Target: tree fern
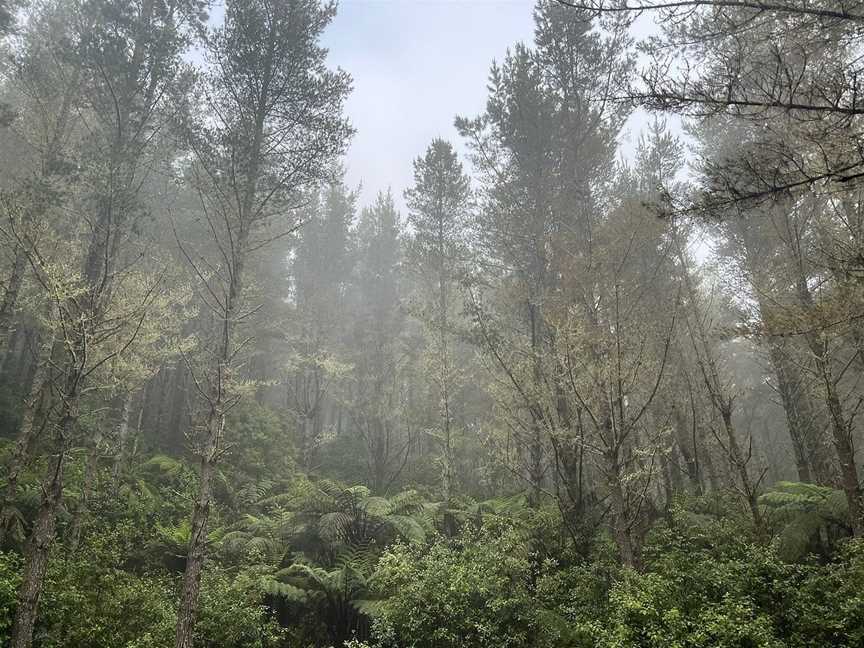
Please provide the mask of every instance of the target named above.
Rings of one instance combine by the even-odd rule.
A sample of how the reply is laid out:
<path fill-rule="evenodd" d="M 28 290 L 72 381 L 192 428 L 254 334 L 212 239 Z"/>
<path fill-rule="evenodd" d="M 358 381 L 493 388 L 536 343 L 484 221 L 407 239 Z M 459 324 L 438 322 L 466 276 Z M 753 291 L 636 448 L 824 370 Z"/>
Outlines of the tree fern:
<path fill-rule="evenodd" d="M 829 526 L 845 528 L 847 524 L 847 502 L 843 493 L 837 490 L 812 484 L 782 481 L 776 484 L 772 490 L 759 497 L 759 504 L 768 517 L 783 525 L 778 537 L 778 548 L 781 556 L 788 560 L 797 560 L 806 554 L 820 534 L 826 535 Z"/>
<path fill-rule="evenodd" d="M 155 455 L 143 463 L 140 468 L 144 472 L 154 476 L 162 477 L 169 480 L 173 480 L 178 478 L 188 471 L 188 467 L 182 462 L 172 457 L 165 455 Z"/>

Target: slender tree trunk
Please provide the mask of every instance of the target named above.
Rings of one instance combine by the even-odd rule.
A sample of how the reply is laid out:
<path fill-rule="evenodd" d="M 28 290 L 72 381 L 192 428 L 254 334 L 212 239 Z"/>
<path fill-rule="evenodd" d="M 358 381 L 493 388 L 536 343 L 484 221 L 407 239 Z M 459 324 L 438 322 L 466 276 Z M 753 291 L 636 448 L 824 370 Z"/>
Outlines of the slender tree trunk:
<path fill-rule="evenodd" d="M 667 464 L 668 486 L 672 494 L 685 491 L 684 481 L 682 477 L 684 472 L 681 467 L 681 461 L 680 452 L 677 444 L 672 444 L 670 451 L 667 459 L 664 454 L 664 460 Z"/>
<path fill-rule="evenodd" d="M 560 440 L 553 438 L 555 453 L 556 468 L 555 475 L 561 479 L 570 504 L 561 510 L 568 510 L 568 515 L 571 519 L 571 524 L 581 524 L 584 511 L 584 440 L 581 419 L 581 411 L 576 410 L 577 427 L 575 435 L 573 429 L 573 424 L 570 407 L 561 384 L 556 382 L 556 407 L 560 429 L 564 432 L 564 437 Z"/>
<path fill-rule="evenodd" d="M 528 476 L 531 487 L 531 494 L 528 503 L 534 508 L 538 508 L 541 500 L 543 475 L 543 424 L 544 420 L 542 407 L 539 402 L 534 401 L 530 405 L 530 436 L 528 442 Z M 539 389 L 542 383 L 542 368 L 541 364 L 543 339 L 542 312 L 540 306 L 534 303 L 534 299 L 530 297 L 528 305 L 528 321 L 530 328 L 534 389 Z"/>
<path fill-rule="evenodd" d="M 439 271 L 439 309 L 438 320 L 440 340 L 440 390 L 443 443 L 442 464 L 442 486 L 444 501 L 449 503 L 453 495 L 453 485 L 454 473 L 451 431 L 450 396 L 450 379 L 447 331 L 447 280 L 444 255 L 443 228 L 439 227 L 439 234 L 438 249 L 440 266 Z"/>
<path fill-rule="evenodd" d="M 723 404 L 720 411 L 726 438 L 727 451 L 733 470 L 737 472 L 741 487 L 756 528 L 761 529 L 763 525 L 762 516 L 758 506 L 758 493 L 748 471 L 749 457 L 745 459 L 740 448 L 732 420 L 732 414 L 730 405 Z"/>
<path fill-rule="evenodd" d="M 84 525 L 89 515 L 89 503 L 98 471 L 99 447 L 102 441 L 102 435 L 98 428 L 88 448 L 84 467 L 81 494 L 81 498 L 74 510 L 69 529 L 69 544 L 70 552 L 74 555 L 77 551 L 80 543 Z"/>
<path fill-rule="evenodd" d="M 308 470 L 312 469 L 313 455 L 316 436 L 315 423 L 315 415 L 310 412 L 305 412 L 302 416 L 300 425 L 301 429 L 300 432 L 301 436 L 300 443 L 300 462 L 304 469 Z"/>
<path fill-rule="evenodd" d="M 800 370 L 789 355 L 794 351 L 794 344 L 789 340 L 769 338 L 766 345 L 771 363 L 777 378 L 777 387 L 787 420 L 787 426 L 792 444 L 799 481 L 807 483 L 815 481 L 821 484 L 829 483 L 826 457 L 821 442 L 823 433 Z M 776 269 L 764 265 L 763 252 L 758 233 L 745 223 L 732 224 L 738 231 L 754 286 L 761 320 L 771 333 L 779 332 L 770 330 L 774 322 L 778 321 L 776 299 L 769 298 L 761 286 L 772 286 L 776 284 Z M 787 284 L 779 282 L 783 287 Z"/>
<path fill-rule="evenodd" d="M 862 537 L 864 533 L 864 501 L 862 501 L 862 490 L 858 475 L 852 438 L 852 432 L 845 417 L 831 369 L 829 360 L 823 354 L 816 357 L 816 363 L 825 391 L 825 398 L 831 422 L 831 428 L 834 445 L 839 460 L 841 485 L 847 500 L 850 523 L 854 537 Z"/>
<path fill-rule="evenodd" d="M 12 512 L 12 503 L 16 498 L 19 478 L 28 461 L 29 454 L 38 432 L 35 426 L 35 419 L 39 401 L 45 389 L 49 375 L 49 362 L 54 342 L 53 335 L 41 345 L 36 367 L 27 396 L 24 400 L 21 421 L 6 480 L 6 485 L 0 509 L 0 546 L 2 546 L 11 520 Z"/>
<path fill-rule="evenodd" d="M 710 449 L 706 447 L 705 451 L 702 456 L 702 464 L 704 467 L 704 473 L 708 479 L 709 491 L 720 491 L 721 485 Z"/>
<path fill-rule="evenodd" d="M 697 496 L 702 494 L 703 488 L 701 475 L 699 469 L 697 439 L 695 433 L 695 423 L 691 426 L 681 409 L 676 407 L 675 412 L 675 423 L 674 427 L 676 446 L 683 461 L 687 477 L 694 492 Z"/>
<path fill-rule="evenodd" d="M 847 501 L 850 525 L 854 537 L 861 537 L 864 533 L 864 500 L 862 500 L 862 490 L 857 471 L 851 428 L 845 415 L 838 391 L 838 384 L 833 371 L 828 342 L 823 331 L 815 330 L 804 336 L 813 357 L 816 369 L 831 424 L 832 438 L 839 462 L 841 486 Z M 796 259 L 799 269 L 796 285 L 799 298 L 803 306 L 811 313 L 815 311 L 816 307 L 802 267 L 802 261 L 796 250 Z"/>
<path fill-rule="evenodd" d="M 190 540 L 183 580 L 180 605 L 175 635 L 175 648 L 192 648 L 194 644 L 194 628 L 197 617 L 198 602 L 204 562 L 206 555 L 206 545 L 212 497 L 212 479 L 215 472 L 219 448 L 225 420 L 224 413 L 217 407 L 210 407 L 206 424 L 207 443 L 203 449 L 199 467 L 199 482 L 198 491 L 192 515 Z"/>
<path fill-rule="evenodd" d="M 9 278 L 6 285 L 0 305 L 0 345 L 5 346 L 5 339 L 12 326 L 14 314 L 27 266 L 27 257 L 25 252 L 20 246 L 16 245 L 14 258 Z"/>
<path fill-rule="evenodd" d="M 622 563 L 625 567 L 640 569 L 640 559 L 638 547 L 634 540 L 628 514 L 626 498 L 623 490 L 620 458 L 617 452 L 609 452 L 606 457 L 606 461 L 610 474 L 610 494 L 614 520 L 613 529 L 616 544 L 620 552 Z"/>
<path fill-rule="evenodd" d="M 175 634 L 175 648 L 194 648 L 194 629 L 197 617 L 201 578 L 206 554 L 207 533 L 212 497 L 212 481 L 218 461 L 225 424 L 225 407 L 233 357 L 233 340 L 236 316 L 242 293 L 242 283 L 248 234 L 241 217 L 241 229 L 237 238 L 230 281 L 221 324 L 221 336 L 218 355 L 211 380 L 211 394 L 209 398 L 207 419 L 204 427 L 205 439 L 201 453 L 198 491 L 192 514 L 191 533 L 181 592 L 181 597 Z M 251 196 L 246 201 L 251 204 Z M 251 206 L 247 204 L 247 213 Z"/>
<path fill-rule="evenodd" d="M 62 501 L 66 457 L 78 417 L 78 375 L 72 371 L 68 377 L 61 418 L 57 426 L 57 452 L 50 463 L 49 471 L 43 486 L 42 501 L 25 548 L 25 566 L 18 594 L 17 605 L 11 638 L 11 648 L 31 648 L 34 627 L 37 616 L 39 602 L 47 569 L 49 554 L 55 539 L 57 514 Z"/>
<path fill-rule="evenodd" d="M 443 497 L 445 502 L 450 502 L 453 496 L 454 488 L 453 482 L 454 478 L 453 453 L 451 432 L 450 407 L 447 379 L 447 375 L 442 375 L 441 401 L 443 436 L 442 471 L 442 483 Z M 446 368 L 442 368 L 442 374 L 446 374 Z M 442 360 L 446 362 L 446 358 Z M 446 357 L 446 350 L 444 353 Z"/>
<path fill-rule="evenodd" d="M 127 459 L 130 432 L 129 425 L 129 420 L 133 402 L 135 400 L 132 390 L 126 394 L 123 402 L 120 421 L 118 426 L 117 451 L 112 469 L 112 478 L 115 489 L 118 484 L 121 472 L 125 466 Z M 140 433 L 144 409 L 143 402 L 138 413 L 136 427 L 136 435 Z M 139 399 L 143 400 L 143 393 Z"/>
<path fill-rule="evenodd" d="M 529 505 L 533 508 L 539 508 L 542 498 L 543 464 L 542 429 L 541 419 L 537 415 L 532 415 L 532 420 L 530 424 L 530 434 L 528 446 L 528 479 L 531 489 L 528 497 Z"/>
<path fill-rule="evenodd" d="M 674 496 L 675 492 L 680 492 L 680 475 L 679 473 L 678 485 L 673 484 L 674 476 L 679 470 L 674 461 L 671 452 L 669 455 L 665 454 L 661 454 L 661 467 L 664 511 L 667 519 L 671 519 L 671 514 Z"/>
<path fill-rule="evenodd" d="M 449 383 L 450 379 L 449 367 L 447 309 L 447 285 L 446 250 L 444 232 L 444 223 L 445 215 L 439 204 L 438 219 L 437 246 L 439 302 L 438 324 L 440 339 L 440 388 L 443 441 L 442 472 L 442 486 L 444 501 L 449 504 L 453 495 L 453 486 L 454 472 L 452 450 Z"/>
<path fill-rule="evenodd" d="M 811 470 L 811 462 L 809 437 L 813 436 L 812 423 L 812 412 L 808 412 L 809 408 L 809 395 L 805 393 L 801 379 L 785 354 L 786 350 L 778 343 L 771 343 L 769 351 L 771 361 L 778 379 L 777 386 L 786 415 L 789 433 L 792 442 L 799 482 L 811 483 L 814 477 Z"/>

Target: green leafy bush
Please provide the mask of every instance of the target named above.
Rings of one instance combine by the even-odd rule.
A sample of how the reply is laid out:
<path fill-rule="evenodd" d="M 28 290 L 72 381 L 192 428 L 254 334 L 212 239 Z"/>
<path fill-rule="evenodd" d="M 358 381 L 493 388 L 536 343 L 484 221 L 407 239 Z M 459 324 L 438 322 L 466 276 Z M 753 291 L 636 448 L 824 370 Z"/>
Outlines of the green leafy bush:
<path fill-rule="evenodd" d="M 0 645 L 6 645 L 9 640 L 9 635 L 12 625 L 17 591 L 20 581 L 21 558 L 16 554 L 0 552 Z"/>
<path fill-rule="evenodd" d="M 736 538 L 726 533 L 730 529 L 725 521 L 691 523 L 657 533 L 646 554 L 650 556 L 643 573 L 625 571 L 609 593 L 608 618 L 603 618 L 596 645 L 606 648 L 679 646 L 683 648 L 713 648 L 838 646 L 847 647 L 860 646 L 864 637 L 864 561 L 861 543 L 852 543 L 834 564 L 792 564 L 781 559 L 776 544 L 760 545 L 749 542 L 743 534 Z"/>
<path fill-rule="evenodd" d="M 57 556 L 51 561 L 45 589 L 40 602 L 40 614 L 35 633 L 34 645 L 39 648 L 162 648 L 173 644 L 177 601 L 177 579 L 164 572 L 135 573 L 113 566 L 107 556 L 88 552 L 79 560 Z M 261 594 L 241 578 L 231 578 L 214 565 L 205 575 L 202 586 L 201 610 L 196 630 L 198 644 L 210 648 L 268 648 L 280 645 L 282 633 L 264 606 Z M 0 646 L 9 640 L 22 561 L 16 555 L 0 554 Z"/>
<path fill-rule="evenodd" d="M 508 523 L 491 523 L 479 529 L 468 528 L 455 540 L 440 540 L 429 545 L 399 545 L 382 557 L 377 575 L 381 589 L 394 595 L 380 606 L 374 623 L 381 646 L 407 648 L 460 648 L 464 646 L 506 648 L 519 648 L 533 645 L 538 623 L 536 604 L 531 594 L 532 566 L 523 531 Z"/>

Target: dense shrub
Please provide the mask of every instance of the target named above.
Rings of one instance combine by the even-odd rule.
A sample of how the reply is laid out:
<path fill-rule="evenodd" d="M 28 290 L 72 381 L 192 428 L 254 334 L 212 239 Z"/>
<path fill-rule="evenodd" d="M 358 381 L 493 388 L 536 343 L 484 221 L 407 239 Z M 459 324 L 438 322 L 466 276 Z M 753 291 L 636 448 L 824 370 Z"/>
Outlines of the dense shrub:
<path fill-rule="evenodd" d="M 90 552 L 78 559 L 69 559 L 58 556 L 52 559 L 40 605 L 41 611 L 33 645 L 39 648 L 161 648 L 173 645 L 176 617 L 177 583 L 175 576 L 162 572 L 135 573 L 98 560 L 99 556 Z M 261 596 L 243 582 L 215 569 L 205 573 L 202 589 L 201 613 L 196 630 L 200 644 L 212 648 L 267 648 L 280 645 L 281 633 L 262 604 Z M 0 554 L 0 645 L 5 645 L 9 638 L 20 575 L 21 559 L 12 554 Z"/>
<path fill-rule="evenodd" d="M 375 625 L 381 645 L 396 648 L 460 648 L 464 646 L 512 648 L 532 647 L 537 626 L 535 604 L 531 594 L 532 568 L 523 531 L 511 525 L 496 522 L 478 530 L 469 528 L 455 540 L 440 540 L 428 546 L 398 545 L 381 559 L 378 576 L 382 588 L 394 595 L 380 608 Z"/>
<path fill-rule="evenodd" d="M 851 541 L 833 563 L 821 564 L 816 562 L 790 563 L 780 559 L 776 544 L 764 545 L 753 543 L 726 522 L 690 523 L 680 517 L 675 528 L 661 529 L 647 548 L 648 559 L 643 572 L 623 571 L 609 592 L 606 614 L 595 617 L 594 645 L 604 648 L 641 648 L 675 646 L 695 648 L 845 646 L 861 646 L 864 639 L 864 543 Z"/>
<path fill-rule="evenodd" d="M 646 564 L 641 572 L 619 569 L 601 536 L 590 562 L 565 566 L 531 552 L 531 532 L 522 526 L 495 522 L 478 529 L 469 529 L 454 540 L 440 540 L 427 546 L 399 546 L 386 553 L 379 566 L 378 582 L 392 596 L 379 606 L 374 628 L 381 648 L 411 648 L 471 646 L 634 648 L 791 648 L 832 645 L 851 648 L 864 645 L 864 542 L 849 542 L 832 563 L 782 561 L 775 544 L 757 544 L 744 532 L 727 521 L 678 512 L 672 526 L 661 525 L 646 545 Z"/>

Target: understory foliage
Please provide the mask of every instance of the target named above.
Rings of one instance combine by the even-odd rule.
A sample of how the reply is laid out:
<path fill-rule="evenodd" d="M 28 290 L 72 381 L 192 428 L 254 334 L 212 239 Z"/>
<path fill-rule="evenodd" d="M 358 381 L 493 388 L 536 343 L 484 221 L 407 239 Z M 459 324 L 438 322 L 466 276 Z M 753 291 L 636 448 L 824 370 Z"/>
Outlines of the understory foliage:
<path fill-rule="evenodd" d="M 258 514 L 248 514 L 212 532 L 211 541 L 218 549 L 202 586 L 202 613 L 196 632 L 202 645 L 223 647 L 368 646 L 377 648 L 426 647 L 614 647 L 859 646 L 864 639 L 864 548 L 859 541 L 841 540 L 827 548 L 816 542 L 790 561 L 787 548 L 802 531 L 788 528 L 798 517 L 813 514 L 814 499 L 839 495 L 808 489 L 805 484 L 785 483 L 763 497 L 766 507 L 785 510 L 777 519 L 774 541 L 766 544 L 744 518 L 727 515 L 729 500 L 708 499 L 680 501 L 646 538 L 643 568 L 638 572 L 620 566 L 611 537 L 598 533 L 588 554 L 566 537 L 561 515 L 549 506 L 536 511 L 508 500 L 468 503 L 455 534 L 445 535 L 435 529 L 430 505 L 413 493 L 373 499 L 365 487 L 342 487 L 332 482 L 312 483 L 302 477 L 279 492 L 263 493 Z M 158 647 L 170 643 L 176 618 L 175 597 L 182 569 L 183 525 L 182 508 L 172 517 L 168 500 L 178 497 L 176 475 L 164 459 L 154 458 L 158 475 L 121 489 L 121 500 L 93 505 L 101 521 L 87 529 L 88 547 L 74 556 L 57 555 L 47 578 L 43 614 L 34 636 L 38 646 L 94 647 L 99 646 Z M 0 557 L 0 640 L 8 639 L 22 559 L 12 551 Z"/>
<path fill-rule="evenodd" d="M 378 585 L 393 594 L 376 609 L 374 617 L 377 638 L 371 646 L 482 646 L 657 647 L 667 646 L 710 647 L 760 646 L 776 647 L 824 645 L 857 646 L 864 638 L 864 596 L 859 592 L 864 582 L 864 555 L 860 542 L 847 543 L 828 563 L 811 558 L 797 563 L 784 562 L 773 545 L 760 545 L 742 529 L 713 516 L 693 514 L 679 508 L 668 523 L 655 529 L 646 545 L 643 571 L 620 570 L 601 538 L 591 561 L 564 566 L 568 556 L 542 558 L 534 549 L 533 535 L 538 529 L 522 522 L 497 520 L 465 532 L 455 539 L 441 539 L 424 547 L 399 546 L 383 557 L 379 564 Z"/>

